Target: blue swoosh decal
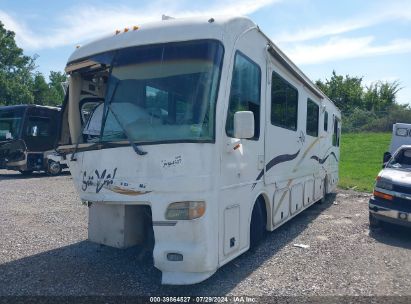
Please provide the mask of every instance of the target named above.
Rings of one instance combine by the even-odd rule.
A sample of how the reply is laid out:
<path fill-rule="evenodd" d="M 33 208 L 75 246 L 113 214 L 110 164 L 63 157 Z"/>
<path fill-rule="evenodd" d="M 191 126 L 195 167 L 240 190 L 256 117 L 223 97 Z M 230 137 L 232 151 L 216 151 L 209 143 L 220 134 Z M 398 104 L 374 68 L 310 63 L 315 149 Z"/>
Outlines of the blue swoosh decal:
<path fill-rule="evenodd" d="M 297 157 L 300 152 L 300 150 L 299 150 L 294 154 L 286 154 L 280 155 L 276 157 L 269 161 L 265 167 L 265 169 L 266 173 L 268 171 L 275 166 L 281 163 L 293 160 Z M 261 170 L 256 179 L 256 181 L 260 180 L 263 177 L 264 173 L 264 169 L 262 170 Z M 252 186 L 252 188 L 253 190 L 256 184 L 255 182 Z"/>
<path fill-rule="evenodd" d="M 313 155 L 312 157 L 311 155 L 311 159 L 313 159 L 319 162 L 319 164 L 324 164 L 326 160 L 327 160 L 330 155 L 332 155 L 336 160 L 338 163 L 338 160 L 334 152 L 331 152 L 331 153 L 326 156 L 326 157 L 322 159 L 317 156 Z"/>

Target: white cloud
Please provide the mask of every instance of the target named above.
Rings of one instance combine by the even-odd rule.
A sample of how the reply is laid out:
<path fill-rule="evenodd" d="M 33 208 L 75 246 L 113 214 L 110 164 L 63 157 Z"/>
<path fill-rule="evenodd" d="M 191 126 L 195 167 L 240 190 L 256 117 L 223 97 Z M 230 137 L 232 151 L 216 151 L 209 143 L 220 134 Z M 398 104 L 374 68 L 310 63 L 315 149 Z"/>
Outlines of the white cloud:
<path fill-rule="evenodd" d="M 315 64 L 351 58 L 391 54 L 406 53 L 411 52 L 411 39 L 394 40 L 384 45 L 375 45 L 371 43 L 375 40 L 373 36 L 365 36 L 367 37 L 348 38 L 333 37 L 323 44 L 297 44 L 292 47 L 285 48 L 288 55 L 296 64 Z"/>
<path fill-rule="evenodd" d="M 383 9 L 374 10 L 374 11 L 341 21 L 335 22 L 313 27 L 309 27 L 298 30 L 295 32 L 282 32 L 275 35 L 273 39 L 279 43 L 292 42 L 297 42 L 310 40 L 328 36 L 340 34 L 356 30 L 373 26 L 384 22 L 404 20 L 407 21 L 411 21 L 411 2 L 405 2 L 397 3 L 393 2 L 391 7 L 387 6 Z"/>
<path fill-rule="evenodd" d="M 215 16 L 216 15 L 245 15 L 250 14 L 264 7 L 280 0 L 240 0 L 218 1 L 210 2 L 198 7 L 198 9 L 187 9 L 191 4 L 185 0 L 168 1 L 156 0 L 147 5 L 137 8 L 133 8 L 122 6 L 101 6 L 97 7 L 89 6 L 72 7 L 60 15 L 56 15 L 55 20 L 50 20 L 52 25 L 55 21 L 57 25 L 52 28 L 47 28 L 40 32 L 35 32 L 23 22 L 17 22 L 15 18 L 5 12 L 0 10 L 0 19 L 4 23 L 6 28 L 12 30 L 16 33 L 16 39 L 19 45 L 25 49 L 36 50 L 77 44 L 77 43 L 89 40 L 131 25 L 140 24 L 152 21 L 160 20 L 162 14 L 170 15 L 174 17 L 187 17 L 203 15 Z"/>

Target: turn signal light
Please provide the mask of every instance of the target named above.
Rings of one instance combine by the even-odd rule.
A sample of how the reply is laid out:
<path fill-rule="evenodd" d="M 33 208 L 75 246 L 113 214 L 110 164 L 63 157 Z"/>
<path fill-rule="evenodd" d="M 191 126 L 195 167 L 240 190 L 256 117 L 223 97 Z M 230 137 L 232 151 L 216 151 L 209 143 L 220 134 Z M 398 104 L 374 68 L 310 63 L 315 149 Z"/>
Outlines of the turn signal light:
<path fill-rule="evenodd" d="M 165 218 L 168 220 L 190 220 L 194 219 L 199 218 L 204 215 L 205 211 L 205 202 L 201 201 L 197 202 L 195 201 L 187 201 L 185 202 L 178 202 L 172 203 L 167 207 Z"/>
<path fill-rule="evenodd" d="M 388 194 L 377 191 L 374 190 L 373 193 L 374 196 L 377 197 L 382 198 L 388 200 L 393 200 L 393 196 Z"/>

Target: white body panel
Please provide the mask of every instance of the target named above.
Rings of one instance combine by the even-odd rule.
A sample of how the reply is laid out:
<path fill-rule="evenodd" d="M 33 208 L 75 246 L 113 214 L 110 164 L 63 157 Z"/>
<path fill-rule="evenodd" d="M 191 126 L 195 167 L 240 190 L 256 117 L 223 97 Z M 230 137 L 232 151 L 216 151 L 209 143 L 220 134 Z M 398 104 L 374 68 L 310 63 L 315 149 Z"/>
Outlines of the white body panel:
<path fill-rule="evenodd" d="M 396 151 L 397 149 L 403 145 L 410 145 L 411 143 L 411 124 L 401 123 L 394 123 L 393 126 L 392 138 L 391 141 L 390 148 L 389 152 L 393 155 Z"/>
<path fill-rule="evenodd" d="M 267 215 L 266 229 L 272 231 L 323 197 L 324 193 L 333 191 L 338 181 L 339 146 L 333 144 L 334 117 L 340 120 L 340 113 L 333 103 L 324 96 L 320 99 L 318 91 L 309 81 L 259 30 L 251 21 L 245 18 L 217 19 L 211 22 L 207 19 L 178 21 L 171 20 L 142 27 L 138 30 L 103 39 L 80 48 L 70 57 L 69 62 L 80 61 L 87 56 L 129 46 L 198 39 L 217 39 L 224 45 L 224 55 L 219 87 L 215 120 L 215 143 L 177 143 L 142 145 L 146 155 L 137 155 L 130 146 L 81 152 L 76 153 L 75 160 L 69 163 L 74 182 L 82 200 L 102 205 L 118 206 L 119 217 L 103 215 L 113 208 L 102 208 L 98 217 L 108 219 L 119 232 L 125 225 L 124 205 L 147 205 L 151 207 L 155 238 L 154 257 L 155 266 L 163 272 L 163 284 L 190 284 L 199 282 L 210 276 L 221 266 L 247 250 L 250 245 L 250 222 L 253 208 L 258 196 L 264 200 Z M 226 134 L 226 124 L 234 61 L 237 51 L 244 55 L 257 65 L 261 71 L 259 139 L 235 139 Z M 271 74 L 273 70 L 298 90 L 298 118 L 297 129 L 293 131 L 271 124 Z M 167 207 L 171 202 L 206 201 L 206 212 L 202 217 L 192 220 L 168 221 L 165 217 Z M 126 241 L 125 231 L 111 234 L 107 229 L 97 229 L 102 220 L 92 220 L 95 224 L 91 229 L 90 239 L 99 242 L 112 234 L 113 241 L 105 240 L 106 244 L 120 244 L 116 247 L 126 247 L 134 241 Z M 307 97 L 319 106 L 318 137 L 306 135 Z M 267 52 L 267 44 L 271 44 L 287 64 L 288 68 Z M 184 256 L 183 261 L 171 261 L 167 259 L 167 253 L 178 253 Z M 324 111 L 328 111 L 328 130 L 324 131 Z M 79 113 L 69 113 L 69 123 L 77 120 L 71 118 Z M 70 127 L 71 131 L 78 132 L 78 127 Z"/>

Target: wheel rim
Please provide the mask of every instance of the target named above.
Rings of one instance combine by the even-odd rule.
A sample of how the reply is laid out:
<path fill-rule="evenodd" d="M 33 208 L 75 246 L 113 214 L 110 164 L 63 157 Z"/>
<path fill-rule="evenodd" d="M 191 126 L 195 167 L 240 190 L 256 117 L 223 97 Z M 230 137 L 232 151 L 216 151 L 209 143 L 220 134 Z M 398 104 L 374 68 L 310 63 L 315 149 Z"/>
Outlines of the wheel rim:
<path fill-rule="evenodd" d="M 60 171 L 60 164 L 56 162 L 51 162 L 49 165 L 49 172 L 52 174 L 58 174 Z"/>

